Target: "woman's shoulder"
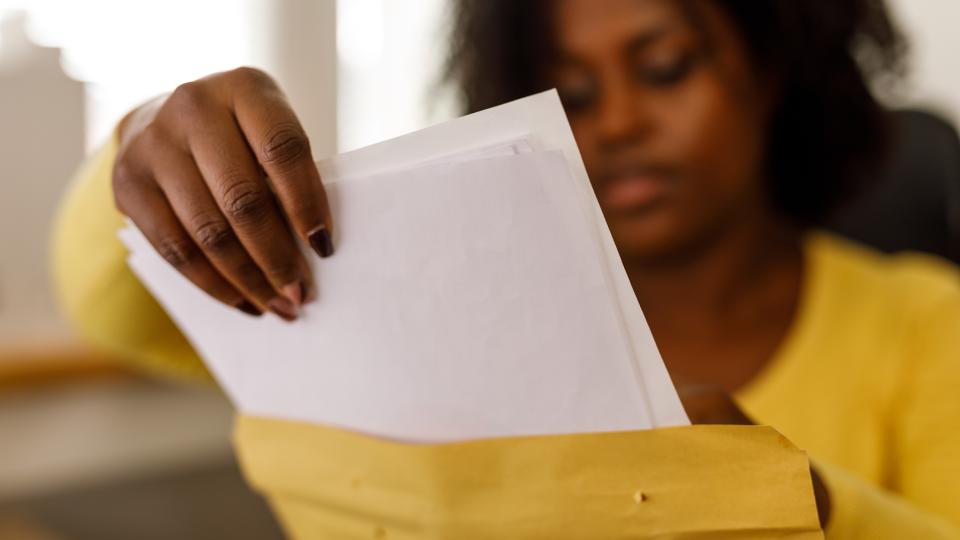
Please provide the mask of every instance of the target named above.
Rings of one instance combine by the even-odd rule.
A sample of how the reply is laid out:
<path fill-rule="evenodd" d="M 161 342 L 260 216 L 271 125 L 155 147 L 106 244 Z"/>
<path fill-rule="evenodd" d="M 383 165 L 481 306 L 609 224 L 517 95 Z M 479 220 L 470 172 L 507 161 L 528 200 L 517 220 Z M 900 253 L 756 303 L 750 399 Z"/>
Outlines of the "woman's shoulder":
<path fill-rule="evenodd" d="M 899 396 L 906 381 L 915 380 L 904 373 L 934 373 L 954 381 L 960 374 L 957 353 L 960 337 L 960 268 L 941 258 L 917 253 L 887 254 L 828 233 L 817 232 L 810 235 L 806 245 L 808 283 L 791 339 L 782 352 L 780 373 L 807 381 L 804 389 L 832 387 L 840 403 L 852 392 L 868 395 L 877 403 L 890 403 Z"/>
<path fill-rule="evenodd" d="M 817 232 L 810 235 L 808 241 L 808 253 L 818 267 L 822 279 L 829 282 L 833 293 L 851 302 L 863 302 L 878 307 L 882 306 L 899 310 L 924 310 L 937 308 L 945 303 L 954 304 L 960 316 L 960 267 L 945 259 L 932 255 L 915 252 L 887 254 L 872 248 L 827 232 Z"/>

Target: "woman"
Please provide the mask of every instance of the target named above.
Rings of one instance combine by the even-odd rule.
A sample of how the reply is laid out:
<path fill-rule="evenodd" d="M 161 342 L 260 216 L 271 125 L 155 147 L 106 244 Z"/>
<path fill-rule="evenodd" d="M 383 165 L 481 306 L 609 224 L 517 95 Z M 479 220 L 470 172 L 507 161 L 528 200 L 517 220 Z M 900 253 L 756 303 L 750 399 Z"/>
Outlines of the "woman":
<path fill-rule="evenodd" d="M 748 417 L 772 425 L 813 456 L 819 510 L 831 538 L 960 538 L 960 329 L 960 285 L 956 268 L 921 256 L 882 256 L 816 231 L 817 224 L 859 182 L 869 179 L 885 145 L 885 116 L 870 91 L 871 77 L 896 72 L 902 45 L 881 2 L 874 0 L 749 1 L 613 0 L 461 0 L 447 75 L 461 88 L 468 110 L 478 110 L 555 85 L 559 90 L 601 206 L 663 356 L 695 421 L 737 423 Z M 130 277 L 113 237 L 121 215 L 101 211 L 112 198 L 171 264 L 214 298 L 256 316 L 268 310 L 289 320 L 314 296 L 306 264 L 296 249 L 297 236 L 323 257 L 331 256 L 330 221 L 320 180 L 301 127 L 274 82 L 260 71 L 241 69 L 195 81 L 132 112 L 118 127 L 116 140 L 82 176 L 62 211 L 57 246 L 59 277 L 68 309 L 91 337 L 127 355 L 186 371 L 203 372 L 195 354 L 161 311 Z M 263 179 L 271 177 L 275 197 Z"/>

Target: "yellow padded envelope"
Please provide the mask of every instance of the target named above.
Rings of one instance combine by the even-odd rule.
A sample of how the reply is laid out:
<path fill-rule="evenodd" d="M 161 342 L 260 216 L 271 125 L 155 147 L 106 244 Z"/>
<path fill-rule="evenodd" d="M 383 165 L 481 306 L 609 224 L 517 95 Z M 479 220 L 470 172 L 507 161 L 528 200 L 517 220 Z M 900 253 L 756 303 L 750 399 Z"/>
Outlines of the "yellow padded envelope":
<path fill-rule="evenodd" d="M 404 444 L 311 424 L 242 416 L 236 422 L 234 441 L 242 467 L 250 484 L 267 498 L 292 539 L 611 539 L 822 539 L 806 455 L 773 429 L 765 426 L 696 426 L 631 432 L 507 438 L 444 444 Z"/>

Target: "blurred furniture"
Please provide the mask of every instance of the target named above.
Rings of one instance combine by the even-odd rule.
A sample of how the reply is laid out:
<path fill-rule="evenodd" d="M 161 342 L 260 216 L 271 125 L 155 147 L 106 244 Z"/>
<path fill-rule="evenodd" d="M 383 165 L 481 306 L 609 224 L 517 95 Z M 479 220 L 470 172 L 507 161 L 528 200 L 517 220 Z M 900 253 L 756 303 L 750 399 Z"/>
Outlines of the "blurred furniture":
<path fill-rule="evenodd" d="M 913 110 L 905 110 L 893 113 L 895 128 L 894 147 L 888 163 L 875 183 L 868 185 L 864 192 L 841 210 L 829 226 L 832 230 L 887 252 L 910 250 L 932 253 L 960 263 L 960 138 L 955 128 L 946 121 L 931 113 Z"/>
<path fill-rule="evenodd" d="M 6 511 L 0 504 L 0 537 L 4 540 L 164 540 L 175 539 L 283 540 L 284 535 L 260 497 L 250 492 L 231 458 L 219 463 L 172 473 L 152 475 L 93 485 L 19 501 Z"/>
<path fill-rule="evenodd" d="M 132 368 L 102 353 L 79 344 L 57 344 L 48 345 L 14 346 L 0 345 L 0 400 L 4 392 L 30 389 L 53 383 L 81 382 L 95 377 L 128 379 L 132 381 L 143 377 Z"/>
<path fill-rule="evenodd" d="M 279 540 L 283 536 L 265 502 L 246 485 L 235 462 L 230 442 L 233 409 L 222 394 L 212 386 L 176 385 L 141 378 L 105 363 L 99 364 L 91 357 L 91 361 L 21 361 L 20 375 L 4 379 L 4 371 L 0 376 L 0 405 L 0 540 L 124 540 L 229 538 L 236 540 Z M 5 376 L 18 373 L 8 368 Z"/>

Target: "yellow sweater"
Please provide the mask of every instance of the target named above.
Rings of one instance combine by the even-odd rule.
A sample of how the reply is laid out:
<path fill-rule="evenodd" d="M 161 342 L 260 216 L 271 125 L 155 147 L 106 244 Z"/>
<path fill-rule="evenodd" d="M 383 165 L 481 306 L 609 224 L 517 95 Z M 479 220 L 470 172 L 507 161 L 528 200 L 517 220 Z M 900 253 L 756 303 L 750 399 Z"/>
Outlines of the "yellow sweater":
<path fill-rule="evenodd" d="M 883 256 L 822 233 L 811 234 L 806 246 L 808 270 L 798 318 L 778 355 L 755 380 L 736 397 L 751 417 L 772 426 L 809 453 L 823 474 L 832 498 L 833 515 L 826 534 L 829 539 L 960 539 L 960 275 L 954 267 L 930 257 L 915 255 Z M 124 220 L 114 208 L 109 178 L 117 143 L 113 141 L 86 164 L 66 195 L 56 223 L 53 250 L 54 274 L 65 310 L 88 339 L 113 352 L 157 370 L 190 378 L 209 377 L 199 358 L 177 328 L 127 268 L 124 249 L 115 235 Z"/>

